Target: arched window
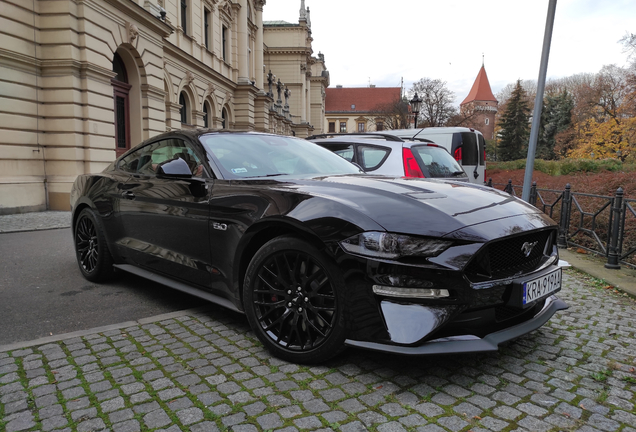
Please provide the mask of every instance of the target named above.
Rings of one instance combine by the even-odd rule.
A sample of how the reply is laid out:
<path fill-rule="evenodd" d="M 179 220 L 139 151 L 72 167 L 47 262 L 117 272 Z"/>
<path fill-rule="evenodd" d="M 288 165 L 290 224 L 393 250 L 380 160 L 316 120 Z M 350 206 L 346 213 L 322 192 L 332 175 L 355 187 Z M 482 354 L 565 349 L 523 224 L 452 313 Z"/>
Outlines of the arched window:
<path fill-rule="evenodd" d="M 206 101 L 203 106 L 204 118 L 203 117 L 204 122 L 204 126 L 205 128 L 209 128 L 209 109 L 208 104 Z"/>
<path fill-rule="evenodd" d="M 188 123 L 188 119 L 187 112 L 188 111 L 187 100 L 183 92 L 181 92 L 179 98 L 179 104 L 181 105 L 180 112 L 180 119 L 182 124 L 186 124 Z"/>
<path fill-rule="evenodd" d="M 226 129 L 228 125 L 227 118 L 227 110 L 224 108 L 223 107 L 222 114 L 222 128 L 225 129 Z"/>
<path fill-rule="evenodd" d="M 116 52 L 113 58 L 113 70 L 117 75 L 110 80 L 113 87 L 115 126 L 115 142 L 116 158 L 130 149 L 130 123 L 129 100 L 129 92 L 132 86 L 128 82 L 126 68 L 122 59 Z"/>

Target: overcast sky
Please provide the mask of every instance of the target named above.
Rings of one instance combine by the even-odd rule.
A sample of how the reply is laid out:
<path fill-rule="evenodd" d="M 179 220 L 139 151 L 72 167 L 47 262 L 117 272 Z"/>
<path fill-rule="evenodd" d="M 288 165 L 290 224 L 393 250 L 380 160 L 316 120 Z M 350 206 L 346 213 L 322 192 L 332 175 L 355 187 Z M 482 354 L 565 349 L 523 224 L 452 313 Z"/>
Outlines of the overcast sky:
<path fill-rule="evenodd" d="M 443 79 L 454 93 L 457 105 L 466 97 L 482 64 L 482 52 L 485 57 L 485 66 L 492 89 L 495 94 L 506 85 L 519 79 L 537 80 L 549 0 L 315 0 L 305 0 L 305 7 L 310 7 L 314 55 L 322 51 L 331 79 L 331 86 L 364 87 L 373 84 L 379 87 L 399 86 L 403 77 L 405 90 L 422 77 Z M 606 64 L 626 65 L 626 55 L 619 41 L 627 32 L 636 32 L 636 0 L 558 0 L 547 77 L 562 77 L 584 72 L 597 72 Z M 282 20 L 297 24 L 301 0 L 267 0 L 263 15 L 264 20 Z"/>

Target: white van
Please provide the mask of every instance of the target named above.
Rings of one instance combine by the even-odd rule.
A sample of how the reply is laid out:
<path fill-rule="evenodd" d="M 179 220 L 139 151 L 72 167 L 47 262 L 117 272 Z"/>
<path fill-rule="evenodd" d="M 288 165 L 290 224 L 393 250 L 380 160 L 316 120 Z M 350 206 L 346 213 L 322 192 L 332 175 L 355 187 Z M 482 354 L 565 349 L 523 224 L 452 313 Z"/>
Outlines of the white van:
<path fill-rule="evenodd" d="M 384 130 L 383 133 L 394 135 L 404 139 L 405 138 L 424 141 L 431 141 L 447 149 L 462 166 L 469 178 L 470 182 L 480 184 L 486 183 L 486 173 L 485 140 L 481 132 L 471 128 L 463 127 L 431 127 L 427 128 L 390 130 Z"/>

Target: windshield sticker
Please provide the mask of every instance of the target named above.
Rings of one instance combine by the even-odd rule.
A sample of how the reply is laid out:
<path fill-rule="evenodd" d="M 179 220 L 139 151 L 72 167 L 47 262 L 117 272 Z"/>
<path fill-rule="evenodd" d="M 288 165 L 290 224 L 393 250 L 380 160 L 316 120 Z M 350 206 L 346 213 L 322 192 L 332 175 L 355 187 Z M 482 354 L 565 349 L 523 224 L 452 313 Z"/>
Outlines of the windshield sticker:
<path fill-rule="evenodd" d="M 235 174 L 243 173 L 247 173 L 248 172 L 246 168 L 235 168 L 231 169 L 231 172 Z"/>

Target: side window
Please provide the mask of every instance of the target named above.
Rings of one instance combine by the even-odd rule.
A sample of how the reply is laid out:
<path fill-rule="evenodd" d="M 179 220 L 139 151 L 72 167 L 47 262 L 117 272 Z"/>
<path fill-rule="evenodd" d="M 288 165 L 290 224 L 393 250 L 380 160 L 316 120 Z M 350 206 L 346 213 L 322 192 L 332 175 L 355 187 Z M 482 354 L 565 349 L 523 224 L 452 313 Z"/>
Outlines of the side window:
<path fill-rule="evenodd" d="M 479 165 L 481 166 L 485 165 L 485 150 L 486 144 L 483 135 L 478 135 L 479 143 Z"/>
<path fill-rule="evenodd" d="M 350 162 L 353 160 L 354 153 L 354 149 L 353 144 L 337 143 L 328 143 L 324 144 L 318 144 L 340 156 Z"/>
<path fill-rule="evenodd" d="M 166 139 L 147 145 L 130 155 L 120 162 L 119 168 L 132 173 L 136 173 L 144 175 L 156 175 L 158 169 L 162 164 L 178 158 L 185 160 L 192 171 L 193 176 L 201 177 L 203 173 L 203 169 L 200 158 L 196 154 L 185 142 L 179 139 Z M 131 157 L 129 162 L 127 160 Z"/>
<path fill-rule="evenodd" d="M 474 132 L 461 132 L 462 140 L 462 165 L 467 165 L 469 166 L 478 165 L 479 158 L 478 153 L 478 145 L 476 135 Z"/>
<path fill-rule="evenodd" d="M 358 150 L 360 158 L 360 164 L 365 171 L 377 169 L 386 158 L 390 152 L 390 149 L 383 147 L 359 146 Z"/>

